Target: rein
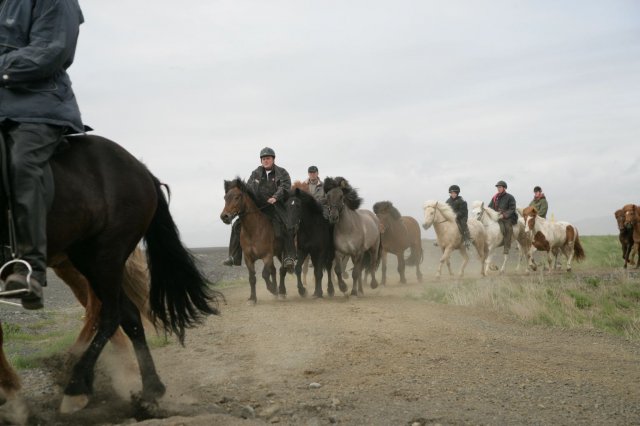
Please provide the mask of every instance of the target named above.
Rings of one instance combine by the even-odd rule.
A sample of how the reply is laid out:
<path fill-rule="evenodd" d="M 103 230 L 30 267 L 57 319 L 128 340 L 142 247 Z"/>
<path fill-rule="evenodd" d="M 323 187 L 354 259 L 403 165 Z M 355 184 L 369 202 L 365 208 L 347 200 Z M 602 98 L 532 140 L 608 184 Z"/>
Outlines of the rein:
<path fill-rule="evenodd" d="M 440 224 L 445 223 L 449 221 L 445 216 L 444 220 L 443 220 L 439 222 L 435 222 L 433 223 Z M 435 211 L 439 211 L 438 206 L 438 202 L 436 202 L 435 206 L 434 204 L 434 209 Z M 435 221 L 435 216 L 434 219 Z M 444 214 L 443 215 L 444 217 Z"/>

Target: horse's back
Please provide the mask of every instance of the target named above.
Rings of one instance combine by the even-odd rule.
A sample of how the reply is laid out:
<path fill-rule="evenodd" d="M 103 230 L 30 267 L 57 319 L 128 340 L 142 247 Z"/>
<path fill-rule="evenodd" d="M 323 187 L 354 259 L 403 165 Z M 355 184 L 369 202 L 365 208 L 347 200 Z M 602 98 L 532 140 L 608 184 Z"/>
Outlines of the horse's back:
<path fill-rule="evenodd" d="M 78 135 L 67 138 L 68 146 L 54 156 L 50 162 L 55 184 L 55 194 L 52 206 L 48 216 L 48 228 L 53 252 L 64 250 L 66 245 L 72 243 L 71 236 L 76 240 L 100 234 L 107 228 L 116 226 L 125 229 L 130 227 L 141 228 L 151 220 L 157 204 L 157 193 L 152 175 L 143 164 L 121 146 L 106 138 L 94 135 Z"/>

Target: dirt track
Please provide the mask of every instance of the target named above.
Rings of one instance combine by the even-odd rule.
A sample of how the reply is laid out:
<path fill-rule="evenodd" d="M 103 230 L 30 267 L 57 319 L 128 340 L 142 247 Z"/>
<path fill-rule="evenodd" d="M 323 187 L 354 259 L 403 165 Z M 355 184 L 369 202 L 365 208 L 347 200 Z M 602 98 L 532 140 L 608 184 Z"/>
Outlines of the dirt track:
<path fill-rule="evenodd" d="M 169 389 L 158 410 L 165 419 L 148 420 L 145 424 L 187 424 L 191 425 L 267 423 L 320 425 L 334 423 L 363 425 L 444 424 L 640 424 L 640 345 L 602 333 L 571 331 L 526 326 L 487 311 L 428 303 L 418 297 L 424 288 L 416 282 L 411 269 L 409 285 L 400 286 L 394 278 L 387 287 L 374 291 L 365 287 L 365 298 L 300 299 L 289 277 L 289 298 L 281 301 L 273 298 L 260 284 L 257 306 L 247 306 L 248 285 L 223 290 L 228 302 L 221 317 L 209 319 L 205 325 L 188 333 L 185 349 L 175 344 L 153 350 L 159 373 Z M 65 418 L 54 414 L 61 390 L 42 387 L 49 371 L 27 374 L 27 401 L 36 414 L 31 421 L 43 424 L 131 423 L 133 414 L 129 404 L 118 402 L 103 379 L 97 381 L 95 398 L 84 413 Z"/>

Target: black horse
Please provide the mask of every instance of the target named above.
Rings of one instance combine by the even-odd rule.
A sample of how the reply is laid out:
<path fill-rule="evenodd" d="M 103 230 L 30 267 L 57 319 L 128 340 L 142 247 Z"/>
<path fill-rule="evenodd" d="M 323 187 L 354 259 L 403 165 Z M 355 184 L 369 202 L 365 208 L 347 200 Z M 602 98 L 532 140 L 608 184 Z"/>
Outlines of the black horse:
<path fill-rule="evenodd" d="M 310 255 L 314 268 L 315 286 L 314 297 L 323 297 L 322 283 L 323 270 L 327 270 L 328 282 L 327 292 L 331 296 L 335 295 L 331 275 L 331 269 L 334 259 L 335 253 L 333 237 L 333 227 L 324 216 L 322 207 L 311 194 L 295 187 L 289 193 L 287 204 L 287 225 L 291 231 L 295 232 L 297 247 L 297 263 L 295 269 L 298 284 L 298 288 L 302 287 L 301 273 L 304 259 Z M 343 291 L 346 291 L 346 286 Z"/>
<path fill-rule="evenodd" d="M 217 306 L 220 294 L 208 288 L 208 283 L 181 241 L 159 181 L 144 165 L 116 143 L 95 135 L 82 135 L 67 138 L 69 145 L 67 149 L 55 155 L 50 162 L 55 184 L 55 196 L 47 218 L 49 265 L 67 258 L 87 279 L 102 304 L 98 327 L 91 343 L 74 365 L 61 407 L 62 412 L 73 412 L 86 406 L 93 384 L 95 363 L 107 341 L 120 325 L 132 341 L 142 377 L 142 400 L 152 402 L 164 394 L 165 388 L 156 371 L 146 340 L 140 312 L 123 291 L 122 285 L 125 262 L 140 240 L 144 238 L 150 277 L 149 305 L 152 319 L 166 332 L 174 332 L 184 345 L 185 330 L 200 323 L 206 315 L 218 313 Z"/>

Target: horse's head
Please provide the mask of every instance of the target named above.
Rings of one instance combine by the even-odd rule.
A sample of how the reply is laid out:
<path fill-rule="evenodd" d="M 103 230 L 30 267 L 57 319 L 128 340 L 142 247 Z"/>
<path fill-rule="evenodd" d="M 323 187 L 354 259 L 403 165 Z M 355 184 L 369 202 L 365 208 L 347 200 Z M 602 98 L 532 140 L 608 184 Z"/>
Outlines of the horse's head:
<path fill-rule="evenodd" d="M 344 199 L 344 195 L 342 189 L 337 187 L 326 192 L 326 202 L 324 205 L 324 216 L 328 219 L 329 223 L 334 224 L 338 222 L 340 214 L 345 206 Z"/>
<path fill-rule="evenodd" d="M 474 201 L 472 205 L 473 206 L 471 210 L 472 216 L 473 217 L 478 220 L 484 223 L 485 215 L 485 207 L 484 202 L 480 201 Z"/>
<path fill-rule="evenodd" d="M 535 207 L 530 206 L 523 209 L 522 213 L 525 225 L 525 232 L 533 232 L 535 225 L 537 217 L 538 212 Z"/>
<path fill-rule="evenodd" d="M 634 227 L 638 221 L 637 207 L 633 204 L 628 204 L 623 207 L 624 217 L 624 224 L 625 228 L 630 229 Z"/>
<path fill-rule="evenodd" d="M 424 218 L 422 226 L 426 230 L 430 228 L 433 224 L 435 220 L 436 210 L 438 202 L 436 201 L 426 201 L 423 206 L 424 212 Z"/>
<path fill-rule="evenodd" d="M 401 219 L 401 215 L 399 211 L 395 208 L 391 202 L 387 201 L 383 201 L 373 204 L 373 210 L 380 221 L 380 229 L 381 233 L 385 233 L 386 228 L 390 227 L 391 221 L 396 221 Z"/>
<path fill-rule="evenodd" d="M 296 188 L 290 191 L 288 199 L 286 203 L 286 224 L 287 230 L 293 234 L 297 232 L 301 221 L 303 212 L 302 213 L 303 203 L 301 197 L 301 188 Z"/>
<path fill-rule="evenodd" d="M 246 193 L 246 188 L 243 181 L 239 178 L 229 181 L 225 180 L 224 184 L 225 196 L 224 195 L 225 205 L 220 215 L 221 220 L 226 224 L 231 224 L 231 223 L 235 217 L 243 213 L 245 209 L 244 197 Z"/>
<path fill-rule="evenodd" d="M 617 224 L 619 231 L 623 231 L 625 228 L 625 213 L 623 209 L 617 209 L 614 214 Z"/>

